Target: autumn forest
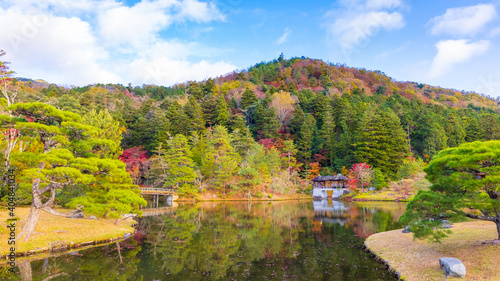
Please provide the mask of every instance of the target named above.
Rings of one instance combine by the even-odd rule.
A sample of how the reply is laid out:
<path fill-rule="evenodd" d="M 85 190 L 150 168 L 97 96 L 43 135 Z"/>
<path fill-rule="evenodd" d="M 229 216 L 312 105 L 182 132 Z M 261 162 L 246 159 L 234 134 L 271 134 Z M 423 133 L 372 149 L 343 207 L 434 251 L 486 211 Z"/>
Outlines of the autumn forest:
<path fill-rule="evenodd" d="M 281 56 L 273 61 L 259 63 L 247 69 L 199 82 L 192 81 L 168 87 L 153 85 L 132 86 L 112 84 L 98 84 L 81 87 L 64 87 L 42 81 L 16 77 L 7 64 L 2 64 L 2 91 L 4 98 L 0 100 L 3 115 L 2 168 L 36 167 L 25 158 L 27 152 L 34 154 L 41 153 L 40 142 L 24 130 L 50 129 L 31 126 L 20 128 L 18 124 L 42 121 L 45 126 L 74 122 L 65 142 L 69 150 L 87 159 L 86 152 L 101 158 L 121 160 L 132 181 L 127 184 L 174 188 L 183 196 L 194 197 L 208 191 L 227 198 L 237 194 L 257 197 L 307 192 L 311 188 L 308 180 L 318 175 L 344 174 L 355 178 L 355 168 L 362 164 L 374 171 L 369 185 L 379 189 L 417 173 L 440 150 L 469 141 L 500 139 L 500 124 L 497 101 L 479 94 L 448 89 L 418 83 L 395 81 L 382 72 L 353 68 L 302 57 L 285 59 Z M 86 205 L 78 196 L 86 192 L 83 184 L 59 192 L 56 201 L 61 204 Z M 30 204 L 32 199 L 28 183 L 18 191 L 19 203 Z M 77 138 L 78 132 L 93 130 L 86 126 L 97 128 L 89 145 Z M 42 111 L 54 118 L 51 124 L 36 114 Z M 84 168 L 79 183 L 92 182 Z M 87 204 L 95 206 L 98 195 Z M 4 188 L 0 197 L 5 197 L 8 190 Z M 59 159 L 70 159 L 58 154 Z"/>

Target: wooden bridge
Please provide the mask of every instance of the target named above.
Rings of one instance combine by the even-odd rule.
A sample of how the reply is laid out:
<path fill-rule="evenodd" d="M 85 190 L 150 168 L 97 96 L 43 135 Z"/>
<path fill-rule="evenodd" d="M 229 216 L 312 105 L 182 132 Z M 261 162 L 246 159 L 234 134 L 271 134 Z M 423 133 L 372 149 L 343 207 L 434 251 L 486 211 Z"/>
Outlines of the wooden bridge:
<path fill-rule="evenodd" d="M 175 189 L 159 188 L 144 187 L 140 187 L 141 193 L 141 194 L 144 198 L 144 195 L 149 195 L 153 196 L 153 206 L 158 206 L 159 204 L 159 197 L 162 196 L 166 196 L 166 201 L 170 201 L 172 202 L 177 199 L 178 199 L 177 191 Z"/>
<path fill-rule="evenodd" d="M 141 193 L 143 195 L 177 195 L 177 191 L 175 189 L 159 188 L 144 187 L 140 187 Z"/>

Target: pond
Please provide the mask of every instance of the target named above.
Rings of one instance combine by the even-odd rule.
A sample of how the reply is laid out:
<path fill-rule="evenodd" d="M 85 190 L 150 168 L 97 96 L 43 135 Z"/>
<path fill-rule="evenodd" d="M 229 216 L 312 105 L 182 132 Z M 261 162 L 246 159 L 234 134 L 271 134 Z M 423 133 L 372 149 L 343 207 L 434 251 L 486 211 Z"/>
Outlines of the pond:
<path fill-rule="evenodd" d="M 138 223 L 138 230 L 134 237 L 125 241 L 38 260 L 18 262 L 18 274 L 8 280 L 178 280 L 387 280 L 396 280 L 361 248 L 364 239 L 374 233 L 401 228 L 397 221 L 404 211 L 404 204 L 394 203 L 354 203 L 331 201 L 288 201 L 284 202 L 232 202 L 220 203 L 204 202 L 196 204 L 175 203 L 171 206 L 145 210 L 145 216 Z"/>

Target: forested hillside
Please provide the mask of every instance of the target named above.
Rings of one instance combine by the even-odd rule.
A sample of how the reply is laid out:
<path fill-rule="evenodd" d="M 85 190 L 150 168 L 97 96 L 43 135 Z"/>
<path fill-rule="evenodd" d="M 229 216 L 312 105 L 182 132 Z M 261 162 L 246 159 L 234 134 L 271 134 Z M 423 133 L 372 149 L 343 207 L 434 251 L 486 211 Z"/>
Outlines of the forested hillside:
<path fill-rule="evenodd" d="M 409 159 L 420 159 L 426 162 L 440 150 L 467 142 L 482 140 L 500 139 L 500 124 L 497 101 L 479 94 L 447 89 L 411 82 L 397 82 L 379 71 L 351 68 L 306 58 L 293 58 L 287 61 L 282 57 L 270 62 L 257 64 L 247 70 L 199 82 L 188 82 L 170 87 L 147 85 L 136 87 L 110 84 L 68 88 L 29 79 L 10 80 L 1 91 L 11 97 L 16 93 L 14 100 L 2 99 L 2 111 L 7 112 L 7 105 L 16 102 L 40 102 L 84 116 L 98 116 L 109 130 L 122 131 L 121 147 L 123 152 L 120 157 L 136 184 L 177 187 L 186 194 L 193 194 L 210 187 L 221 193 L 241 191 L 252 193 L 267 186 L 283 193 L 301 190 L 301 179 L 320 174 L 346 173 L 355 163 L 366 163 L 375 169 L 375 179 L 379 182 L 400 179 L 398 173 Z"/>

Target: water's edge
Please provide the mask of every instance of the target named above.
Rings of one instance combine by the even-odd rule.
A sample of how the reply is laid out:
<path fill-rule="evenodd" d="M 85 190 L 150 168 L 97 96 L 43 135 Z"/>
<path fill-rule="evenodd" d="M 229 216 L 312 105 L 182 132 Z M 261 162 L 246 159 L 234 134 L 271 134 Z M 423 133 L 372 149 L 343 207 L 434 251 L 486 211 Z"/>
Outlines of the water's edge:
<path fill-rule="evenodd" d="M 388 261 L 384 259 L 379 256 L 366 245 L 366 241 L 364 242 L 363 243 L 363 248 L 366 252 L 370 254 L 372 258 L 373 258 L 387 269 L 390 274 L 399 280 L 404 280 L 404 278 L 402 277 L 400 272 L 391 265 Z"/>

